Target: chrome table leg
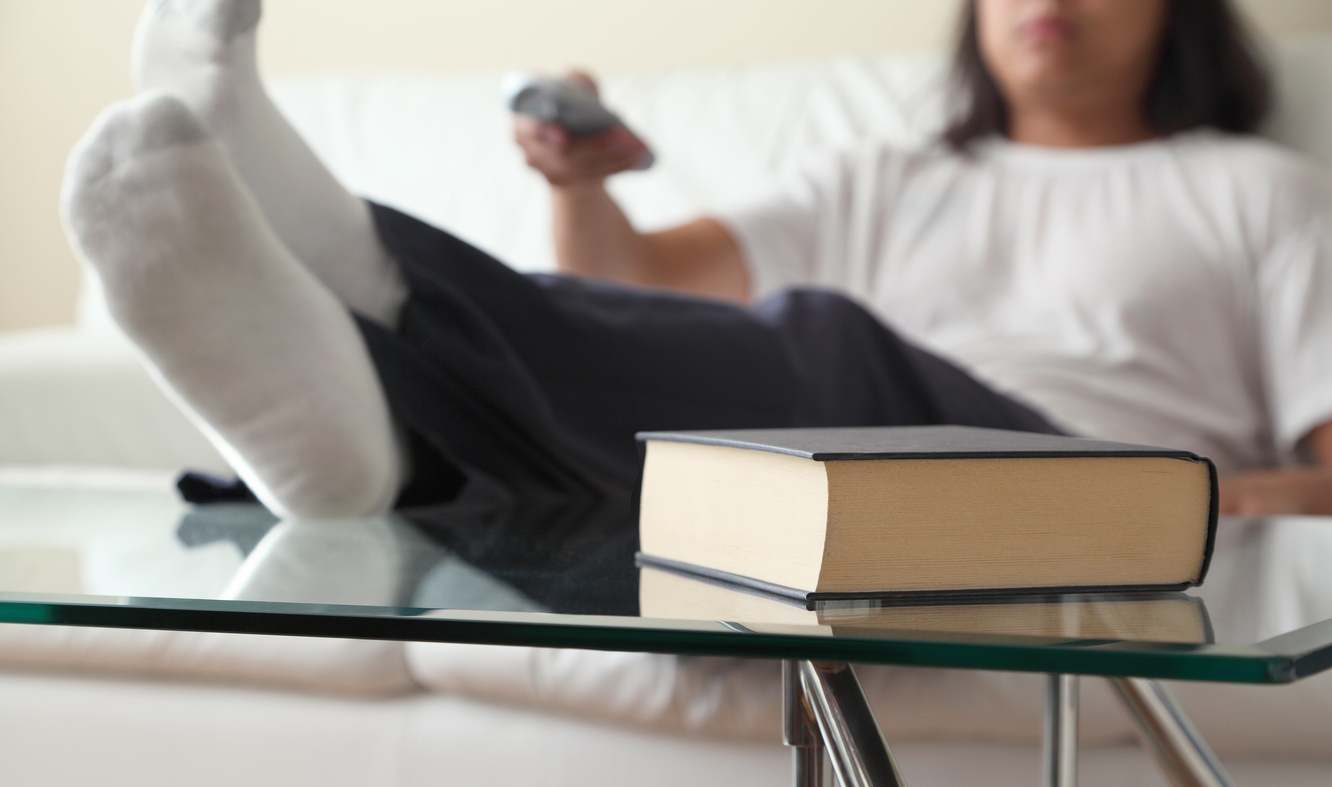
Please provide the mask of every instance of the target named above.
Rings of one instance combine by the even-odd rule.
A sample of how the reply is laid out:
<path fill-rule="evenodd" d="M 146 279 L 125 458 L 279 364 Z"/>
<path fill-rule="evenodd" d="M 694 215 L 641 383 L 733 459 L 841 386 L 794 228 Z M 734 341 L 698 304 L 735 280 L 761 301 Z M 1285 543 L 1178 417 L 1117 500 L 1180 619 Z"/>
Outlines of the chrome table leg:
<path fill-rule="evenodd" d="M 824 748 L 817 725 L 806 702 L 800 680 L 799 661 L 783 660 L 782 665 L 784 725 L 783 738 L 785 745 L 792 748 L 795 787 L 822 787 Z"/>
<path fill-rule="evenodd" d="M 1077 781 L 1078 715 L 1079 710 L 1078 675 L 1052 674 L 1048 676 L 1047 701 L 1045 715 L 1043 763 L 1043 786 L 1048 787 L 1076 787 Z"/>
<path fill-rule="evenodd" d="M 814 719 L 841 787 L 900 787 L 904 782 L 857 678 L 849 665 L 816 663 L 802 660 L 794 663 L 798 669 L 800 685 L 806 704 Z"/>
<path fill-rule="evenodd" d="M 1179 706 L 1165 688 L 1154 680 L 1135 678 L 1109 678 L 1110 682 L 1137 725 L 1140 735 L 1155 755 L 1162 768 L 1177 787 L 1232 787 L 1232 783 L 1220 763 Z"/>

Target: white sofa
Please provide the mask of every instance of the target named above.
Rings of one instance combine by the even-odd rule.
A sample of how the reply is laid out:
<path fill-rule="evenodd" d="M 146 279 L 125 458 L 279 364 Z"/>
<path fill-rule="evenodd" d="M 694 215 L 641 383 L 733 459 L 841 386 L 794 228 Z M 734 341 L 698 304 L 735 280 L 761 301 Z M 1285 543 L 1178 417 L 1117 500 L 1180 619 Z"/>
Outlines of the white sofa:
<path fill-rule="evenodd" d="M 771 784 L 785 781 L 789 757 L 778 741 L 776 664 L 633 654 L 10 626 L 0 626 L 0 776 L 6 784 L 214 784 L 425 785 L 447 781 L 522 784 L 702 783 Z M 659 152 L 657 169 L 616 179 L 614 189 L 640 226 L 667 224 L 732 199 L 801 154 L 874 136 L 916 145 L 938 127 L 941 113 L 939 57 L 884 57 L 606 76 L 604 93 Z M 499 75 L 330 75 L 275 84 L 274 96 L 323 158 L 354 190 L 442 225 L 525 271 L 550 268 L 545 187 L 520 165 L 499 100 Z M 0 484 L 76 484 L 94 494 L 130 496 L 137 517 L 175 517 L 181 513 L 168 488 L 169 471 L 182 467 L 225 470 L 224 461 L 157 390 L 98 306 L 95 292 L 85 292 L 77 326 L 0 336 Z M 861 673 L 911 785 L 1036 783 L 1042 685 L 1039 676 L 878 667 Z M 1176 690 L 1241 785 L 1332 784 L 1332 680 L 1317 678 L 1290 688 L 1177 685 Z M 1280 49 L 1282 105 L 1269 133 L 1321 161 L 1332 163 L 1332 40 L 1286 42 Z M 1164 784 L 1136 744 L 1128 722 L 1100 681 L 1087 680 L 1083 698 L 1084 785 Z M 1221 554 L 1215 575 L 1242 592 L 1254 585 Z M 120 555 L 108 570 L 147 570 Z M 117 468 L 116 473 L 70 470 L 70 466 Z M 83 522 L 72 499 L 69 522 Z"/>

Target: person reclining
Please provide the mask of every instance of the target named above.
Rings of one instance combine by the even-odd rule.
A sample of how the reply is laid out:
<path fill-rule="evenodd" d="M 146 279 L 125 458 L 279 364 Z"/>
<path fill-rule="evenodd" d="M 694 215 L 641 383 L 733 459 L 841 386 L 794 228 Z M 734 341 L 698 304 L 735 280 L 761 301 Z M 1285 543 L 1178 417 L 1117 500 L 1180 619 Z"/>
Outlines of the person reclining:
<path fill-rule="evenodd" d="M 517 116 L 514 133 L 530 164 L 550 181 L 558 266 L 565 272 L 748 302 L 792 286 L 824 286 L 856 298 L 909 339 L 952 360 L 997 389 L 1028 402 L 1070 431 L 1132 442 L 1173 444 L 1213 457 L 1224 472 L 1223 509 L 1232 513 L 1329 511 L 1332 408 L 1327 176 L 1311 163 L 1252 135 L 1268 110 L 1269 81 L 1233 9 L 1223 0 L 967 0 L 953 62 L 954 117 L 936 144 L 908 152 L 877 142 L 809 161 L 735 205 L 677 228 L 637 233 L 603 187 L 607 176 L 634 166 L 645 148 L 624 127 L 596 136 L 571 138 L 557 127 Z M 1301 449 L 1316 467 L 1295 468 L 1291 458 Z"/>
<path fill-rule="evenodd" d="M 71 242 L 102 284 L 111 314 L 137 344 L 153 372 L 270 508 L 293 517 L 355 516 L 384 511 L 403 498 L 447 500 L 468 484 L 496 482 L 509 487 L 628 502 L 638 473 L 633 433 L 646 429 L 952 423 L 1123 438 L 1066 422 L 1034 389 L 1001 391 L 948 360 L 904 340 L 852 301 L 831 292 L 791 290 L 749 307 L 564 277 L 522 276 L 444 232 L 351 195 L 328 173 L 268 100 L 254 62 L 259 0 L 157 0 L 146 9 L 137 34 L 133 61 L 141 95 L 104 112 L 71 155 L 61 204 Z M 1247 444 L 1220 459 L 1232 473 L 1270 463 L 1302 439 L 1322 462 L 1317 468 L 1273 470 L 1305 510 L 1332 510 L 1331 395 L 1332 290 L 1325 253 L 1328 188 L 1290 157 L 1248 139 L 1179 136 L 1143 145 L 1199 147 L 1202 167 L 1246 151 L 1242 166 L 1219 176 L 1271 186 L 1276 213 L 1243 265 L 1210 272 L 1196 259 L 1180 273 L 1207 296 L 1252 295 L 1236 308 L 1251 318 L 1197 338 L 1216 343 L 1200 357 L 1225 371 L 1249 361 L 1224 394 L 1255 410 L 1242 413 Z M 1170 386 L 1171 398 L 1141 389 L 1184 420 L 1176 446 L 1232 445 L 1229 424 L 1197 423 L 1183 403 L 1206 402 L 1187 377 L 1167 374 L 1183 353 L 1170 330 L 1154 345 L 1099 330 L 1095 314 L 1059 297 L 1100 292 L 1121 280 L 1150 288 L 1129 298 L 1137 326 L 1153 326 L 1156 279 L 1102 270 L 1071 292 L 1036 288 L 1017 308 L 1049 307 L 1028 325 L 1073 336 L 1039 357 L 1040 334 L 1019 354 L 1033 372 L 1069 379 L 1084 358 L 1068 349 L 1107 342 L 1128 371 L 1160 361 L 1144 379 Z M 961 302 L 963 315 L 1003 310 L 984 272 L 967 268 L 981 261 L 1002 267 L 1015 261 L 1001 251 L 962 258 L 948 282 L 897 278 L 897 294 L 926 316 Z M 1142 35 L 1165 29 L 1165 0 L 1103 3 L 1084 5 Z M 748 276 L 754 260 L 719 222 L 704 220 Z M 1161 408 L 1125 410 L 1122 423 L 1153 426 Z M 751 213 L 755 237 L 790 205 Z M 1023 7 L 1019 0 L 982 0 L 981 8 Z M 1230 504 L 1255 505 L 1231 483 Z M 1088 383 L 1086 401 L 1099 406 L 1102 390 Z M 1003 278 L 1010 286 L 1033 285 L 1025 274 Z M 1155 62 L 1151 41 L 1132 50 Z M 1132 210 L 1131 189 L 1113 204 Z M 1257 506 L 1286 502 L 1264 492 Z M 1014 145 L 1017 164 L 1034 152 Z M 1085 249 L 1097 250 L 1103 239 L 1093 233 Z M 1251 207 L 1234 194 L 1230 210 Z M 769 246 L 789 246 L 779 231 Z M 930 238 L 899 236 L 909 246 Z M 1040 23 L 1058 33 L 1063 21 Z"/>

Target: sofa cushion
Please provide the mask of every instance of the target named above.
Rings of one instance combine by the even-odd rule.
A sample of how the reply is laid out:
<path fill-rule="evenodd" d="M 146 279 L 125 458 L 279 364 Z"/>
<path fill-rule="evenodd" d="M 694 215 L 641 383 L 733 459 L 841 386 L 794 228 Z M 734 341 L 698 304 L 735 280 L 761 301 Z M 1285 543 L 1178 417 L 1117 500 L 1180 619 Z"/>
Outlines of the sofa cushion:
<path fill-rule="evenodd" d="M 231 634 L 0 624 L 0 668 L 39 671 L 174 679 L 262 686 L 299 691 L 360 696 L 394 696 L 417 690 L 405 667 L 401 643 L 374 641 Z"/>
<path fill-rule="evenodd" d="M 151 379 L 134 350 L 111 329 L 108 318 L 89 306 L 91 325 L 103 319 L 102 328 L 57 328 L 10 332 L 0 337 L 0 465 L 62 464 L 171 469 L 186 467 L 226 472 L 228 464 Z"/>
<path fill-rule="evenodd" d="M 781 725 L 780 662 L 711 657 L 673 657 L 668 655 L 411 642 L 406 649 L 411 674 L 426 688 L 651 729 L 739 741 L 779 741 Z M 863 665 L 856 671 L 890 740 L 933 738 L 968 739 L 1024 743 L 1039 740 L 1044 697 L 1041 675 Z M 1083 699 L 1083 739 L 1102 743 L 1127 739 L 1132 734 L 1109 692 L 1089 681 Z"/>

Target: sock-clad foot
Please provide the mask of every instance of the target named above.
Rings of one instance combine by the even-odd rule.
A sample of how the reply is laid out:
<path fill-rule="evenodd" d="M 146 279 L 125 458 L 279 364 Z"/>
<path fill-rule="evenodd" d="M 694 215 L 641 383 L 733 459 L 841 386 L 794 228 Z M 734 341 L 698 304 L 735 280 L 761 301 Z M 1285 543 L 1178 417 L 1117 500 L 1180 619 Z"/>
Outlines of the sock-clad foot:
<path fill-rule="evenodd" d="M 265 503 L 279 513 L 299 517 L 356 516 L 386 510 L 397 491 L 402 473 L 385 400 L 362 340 L 344 306 L 280 243 L 229 163 L 226 152 L 176 97 L 149 93 L 105 111 L 70 156 L 62 197 L 62 210 L 72 244 L 100 281 L 112 315 L 141 350 L 157 378 L 199 424 Z"/>
<path fill-rule="evenodd" d="M 267 94 L 258 73 L 255 40 L 261 9 L 260 0 L 152 0 L 143 12 L 136 31 L 132 58 L 135 81 L 140 90 L 164 89 L 178 95 L 227 148 L 237 172 L 255 196 L 266 218 L 288 248 L 345 303 L 361 314 L 392 327 L 407 293 L 398 268 L 377 240 L 368 207 L 334 178 L 280 113 Z"/>

